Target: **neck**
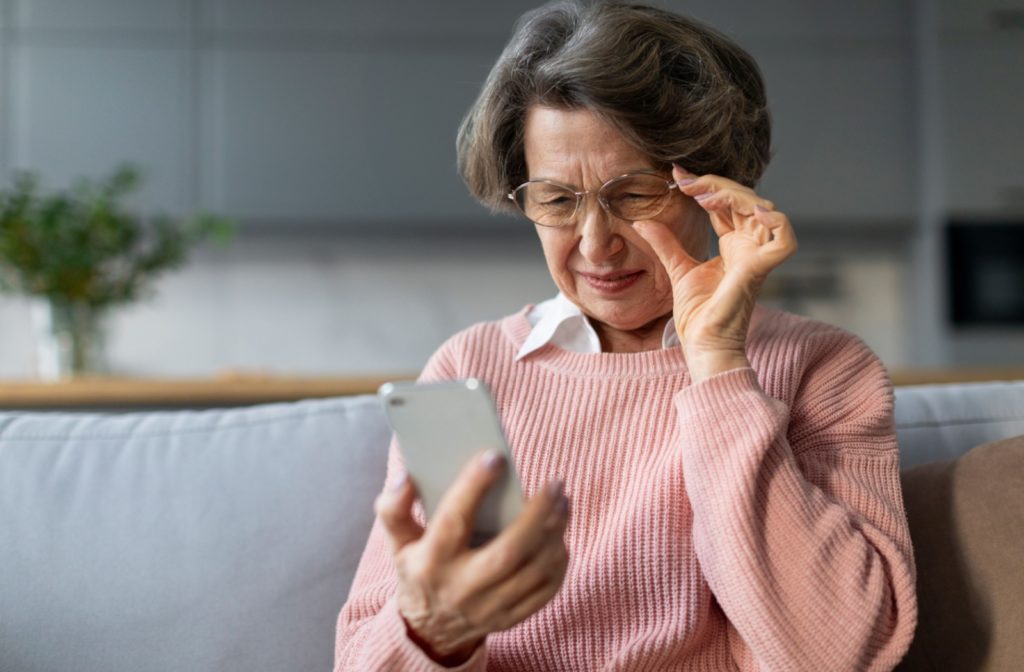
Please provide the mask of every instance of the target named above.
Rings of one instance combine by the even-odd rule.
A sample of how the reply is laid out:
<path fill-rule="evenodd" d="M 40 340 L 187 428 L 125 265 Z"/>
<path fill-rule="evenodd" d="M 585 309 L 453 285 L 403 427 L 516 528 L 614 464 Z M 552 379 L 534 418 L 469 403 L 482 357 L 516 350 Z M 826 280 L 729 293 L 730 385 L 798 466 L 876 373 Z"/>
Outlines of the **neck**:
<path fill-rule="evenodd" d="M 617 353 L 623 353 L 638 352 L 662 349 L 664 332 L 667 323 L 673 317 L 670 313 L 659 317 L 646 324 L 634 329 L 622 330 L 590 318 L 592 325 L 597 333 L 601 344 L 602 352 Z"/>

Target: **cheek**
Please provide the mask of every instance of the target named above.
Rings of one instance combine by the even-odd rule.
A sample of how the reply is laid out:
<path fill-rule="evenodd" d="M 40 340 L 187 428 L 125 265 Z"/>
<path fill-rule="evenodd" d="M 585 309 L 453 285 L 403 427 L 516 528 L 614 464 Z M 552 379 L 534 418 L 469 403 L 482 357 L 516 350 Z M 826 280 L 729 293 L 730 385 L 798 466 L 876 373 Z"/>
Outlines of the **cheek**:
<path fill-rule="evenodd" d="M 571 237 L 555 231 L 538 227 L 537 231 L 548 268 L 553 278 L 558 282 L 560 278 L 566 277 L 570 274 L 568 267 L 573 248 Z"/>

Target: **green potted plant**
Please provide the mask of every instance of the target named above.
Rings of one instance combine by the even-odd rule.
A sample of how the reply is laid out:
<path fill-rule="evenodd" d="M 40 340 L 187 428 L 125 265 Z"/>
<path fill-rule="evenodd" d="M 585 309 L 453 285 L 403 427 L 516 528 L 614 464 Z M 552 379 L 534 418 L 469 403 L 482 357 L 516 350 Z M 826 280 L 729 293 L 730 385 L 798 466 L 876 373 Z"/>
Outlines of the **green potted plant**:
<path fill-rule="evenodd" d="M 37 324 L 37 369 L 43 379 L 102 373 L 105 369 L 103 324 L 111 309 L 151 295 L 155 279 L 164 272 L 182 266 L 192 248 L 209 239 L 224 243 L 233 235 L 234 227 L 230 221 L 212 215 L 198 215 L 181 220 L 165 216 L 144 218 L 129 211 L 122 201 L 142 184 L 138 168 L 125 164 L 117 167 L 107 179 L 97 182 L 82 178 L 70 190 L 43 192 L 34 173 L 18 173 L 10 189 L 0 191 L 0 291 L 20 294 L 39 299 L 34 310 Z"/>

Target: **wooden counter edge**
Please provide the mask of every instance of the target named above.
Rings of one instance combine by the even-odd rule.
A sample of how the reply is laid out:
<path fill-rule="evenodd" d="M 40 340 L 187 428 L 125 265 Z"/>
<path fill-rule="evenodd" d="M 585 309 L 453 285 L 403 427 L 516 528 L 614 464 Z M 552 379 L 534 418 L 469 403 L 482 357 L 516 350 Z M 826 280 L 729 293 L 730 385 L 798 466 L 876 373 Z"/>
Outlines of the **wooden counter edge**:
<path fill-rule="evenodd" d="M 415 379 L 415 374 L 404 374 L 321 378 L 285 377 L 242 377 L 195 379 L 156 379 L 88 378 L 50 383 L 34 381 L 0 381 L 0 408 L 31 407 L 35 408 L 87 406 L 217 406 L 250 404 L 375 393 L 384 382 Z"/>
<path fill-rule="evenodd" d="M 373 394 L 384 382 L 415 379 L 415 374 L 397 373 L 388 375 L 325 377 L 249 376 L 229 376 L 200 379 L 160 379 L 90 378 L 50 383 L 27 380 L 0 381 L 0 408 L 97 407 L 194 407 L 244 405 L 328 397 Z M 931 384 L 1024 380 L 1024 369 L 983 369 L 907 370 L 895 369 L 889 375 L 896 386 Z"/>

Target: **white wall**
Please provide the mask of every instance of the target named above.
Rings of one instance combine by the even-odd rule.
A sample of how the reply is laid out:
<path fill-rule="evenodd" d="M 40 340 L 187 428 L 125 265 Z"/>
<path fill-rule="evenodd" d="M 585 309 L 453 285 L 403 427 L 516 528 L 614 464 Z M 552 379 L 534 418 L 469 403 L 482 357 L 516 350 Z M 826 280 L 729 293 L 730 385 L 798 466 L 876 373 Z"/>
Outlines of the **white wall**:
<path fill-rule="evenodd" d="M 290 238 L 274 234 L 240 241 L 226 251 L 206 250 L 186 269 L 163 280 L 153 301 L 119 310 L 111 321 L 110 360 L 117 373 L 158 376 L 204 376 L 233 371 L 321 375 L 367 373 L 405 373 L 418 371 L 434 348 L 455 331 L 481 320 L 496 319 L 553 295 L 556 290 L 548 274 L 540 248 L 530 233 L 497 241 L 460 239 L 455 237 L 340 240 L 335 236 Z M 906 328 L 899 300 L 889 289 L 902 283 L 904 269 L 892 255 L 874 253 L 838 259 L 833 252 L 815 255 L 812 246 L 803 259 L 794 260 L 784 271 L 797 280 L 824 272 L 835 275 L 835 294 L 793 301 L 769 291 L 766 303 L 788 307 L 858 332 L 891 366 L 905 365 L 908 356 L 900 335 Z M 2 299 L 0 309 L 0 377 L 32 376 L 33 352 L 27 300 Z"/>
<path fill-rule="evenodd" d="M 240 241 L 226 251 L 204 250 L 185 271 L 166 277 L 153 301 L 119 310 L 111 321 L 110 361 L 115 371 L 126 374 L 203 376 L 230 370 L 307 374 L 416 372 L 439 343 L 457 330 L 480 320 L 497 318 L 555 293 L 539 248 L 529 238 L 484 245 L 454 240 L 423 241 L 385 240 L 340 241 L 334 236 L 296 240 L 276 236 Z M 33 357 L 28 301 L 4 298 L 0 303 L 0 377 L 26 377 L 32 374 Z"/>

